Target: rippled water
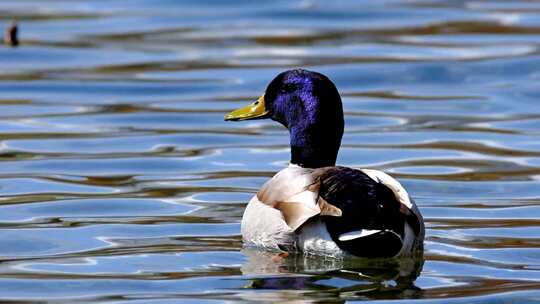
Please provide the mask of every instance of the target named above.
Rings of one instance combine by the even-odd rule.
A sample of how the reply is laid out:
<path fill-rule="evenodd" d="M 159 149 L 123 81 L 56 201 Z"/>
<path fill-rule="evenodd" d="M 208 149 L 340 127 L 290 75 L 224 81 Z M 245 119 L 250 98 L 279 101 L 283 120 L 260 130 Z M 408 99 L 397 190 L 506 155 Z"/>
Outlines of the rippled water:
<path fill-rule="evenodd" d="M 335 301 L 377 299 L 427 299 L 444 303 L 518 302 L 540 301 L 540 20 L 540 2 L 527 1 L 227 1 L 116 0 L 110 1 L 1 1 L 1 25 L 6 27 L 14 17 L 20 21 L 21 46 L 0 48 L 0 300 L 15 303 L 30 301 L 144 303 L 251 301 Z M 256 98 L 279 71 L 299 66 L 319 71 L 333 79 L 343 95 L 347 129 L 338 162 L 348 166 L 382 169 L 398 177 L 414 196 L 426 219 L 427 231 L 425 261 L 395 265 L 340 261 L 298 256 L 277 259 L 266 253 L 242 250 L 238 226 L 246 202 L 259 186 L 289 161 L 287 130 L 269 121 L 225 123 L 223 114 Z M 403 280 L 406 271 L 414 273 Z"/>

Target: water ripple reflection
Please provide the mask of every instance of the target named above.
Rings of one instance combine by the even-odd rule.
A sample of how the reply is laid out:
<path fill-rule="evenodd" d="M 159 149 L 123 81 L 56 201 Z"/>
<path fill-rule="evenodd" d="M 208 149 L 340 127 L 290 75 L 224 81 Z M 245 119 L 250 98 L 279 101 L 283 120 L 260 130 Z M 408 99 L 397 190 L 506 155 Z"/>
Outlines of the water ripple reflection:
<path fill-rule="evenodd" d="M 440 303 L 532 302 L 540 298 L 540 110 L 538 104 L 540 4 L 533 1 L 371 1 L 217 1 L 123 0 L 101 1 L 28 0 L 0 2 L 2 26 L 17 18 L 20 24 L 20 47 L 0 47 L 0 301 L 11 303 L 36 302 L 152 303 L 245 301 L 342 302 L 349 300 L 403 300 L 422 299 Z M 377 261 L 337 260 L 293 255 L 282 260 L 271 254 L 243 249 L 238 228 L 245 203 L 263 182 L 288 162 L 288 131 L 270 122 L 258 121 L 232 125 L 222 121 L 224 113 L 258 96 L 271 78 L 281 70 L 299 66 L 315 69 L 334 79 L 343 97 L 347 128 L 338 161 L 344 165 L 382 169 L 400 178 L 425 214 L 427 230 L 426 251 L 423 261 Z"/>

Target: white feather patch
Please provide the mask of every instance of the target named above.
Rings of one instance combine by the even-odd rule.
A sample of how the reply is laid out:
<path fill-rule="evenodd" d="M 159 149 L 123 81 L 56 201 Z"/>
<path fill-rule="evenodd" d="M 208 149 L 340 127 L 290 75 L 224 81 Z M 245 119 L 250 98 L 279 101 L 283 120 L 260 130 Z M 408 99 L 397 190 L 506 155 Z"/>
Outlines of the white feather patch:
<path fill-rule="evenodd" d="M 298 240 L 297 244 L 299 249 L 306 253 L 338 257 L 344 254 L 343 252 L 332 239 L 328 231 L 325 223 L 319 218 L 315 220 L 310 221 L 303 225 L 298 233 Z"/>
<path fill-rule="evenodd" d="M 284 245 L 292 247 L 294 245 L 295 235 L 292 229 L 286 224 L 280 211 L 261 202 L 260 202 L 255 195 L 250 201 L 245 209 L 241 224 L 241 232 L 244 242 L 249 245 L 260 247 L 269 248 L 275 250 L 279 250 L 279 245 Z"/>
<path fill-rule="evenodd" d="M 338 238 L 341 241 L 348 241 L 359 238 L 368 236 L 382 231 L 380 230 L 375 230 L 361 229 L 363 230 L 353 231 L 341 234 Z"/>
<path fill-rule="evenodd" d="M 291 168 L 303 168 L 298 165 L 293 163 L 289 163 L 288 167 Z"/>
<path fill-rule="evenodd" d="M 320 212 L 320 208 L 319 207 L 316 203 L 317 199 L 317 194 L 313 192 L 309 191 L 303 191 L 287 199 L 287 202 L 291 202 L 300 203 L 304 204 L 315 211 Z"/>
<path fill-rule="evenodd" d="M 412 209 L 413 206 L 410 200 L 409 196 L 407 192 L 401 184 L 395 179 L 389 175 L 381 171 L 369 169 L 359 169 L 363 172 L 376 182 L 381 183 L 388 187 L 388 188 L 392 190 L 396 198 L 400 203 L 404 204 L 407 208 Z"/>

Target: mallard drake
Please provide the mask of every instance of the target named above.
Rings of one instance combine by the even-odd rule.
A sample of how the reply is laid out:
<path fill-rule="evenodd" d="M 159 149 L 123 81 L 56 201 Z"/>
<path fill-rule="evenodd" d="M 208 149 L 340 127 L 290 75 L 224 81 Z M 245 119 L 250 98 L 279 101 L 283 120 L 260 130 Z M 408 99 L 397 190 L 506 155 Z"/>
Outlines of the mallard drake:
<path fill-rule="evenodd" d="M 291 159 L 289 165 L 266 182 L 248 204 L 243 215 L 241 226 L 242 237 L 245 244 L 274 250 L 293 251 L 333 256 L 350 255 L 362 257 L 393 257 L 414 255 L 423 250 L 424 226 L 422 217 L 414 202 L 398 181 L 383 172 L 370 169 L 356 169 L 335 165 L 344 129 L 344 119 L 341 98 L 336 87 L 330 79 L 319 73 L 302 69 L 284 71 L 274 78 L 267 87 L 265 93 L 256 101 L 245 107 L 234 111 L 225 116 L 226 121 L 238 121 L 269 118 L 280 123 L 288 129 L 290 134 Z"/>

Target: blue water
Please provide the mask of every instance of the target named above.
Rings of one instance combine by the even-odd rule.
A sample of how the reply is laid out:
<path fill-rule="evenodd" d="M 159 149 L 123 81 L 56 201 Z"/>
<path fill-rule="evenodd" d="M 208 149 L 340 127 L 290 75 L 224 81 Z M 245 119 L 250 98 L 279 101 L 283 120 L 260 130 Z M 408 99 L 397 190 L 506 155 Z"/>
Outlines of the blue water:
<path fill-rule="evenodd" d="M 106 303 L 293 302 L 339 302 L 359 300 L 421 300 L 425 303 L 517 303 L 540 301 L 540 32 L 540 2 L 530 1 L 315 1 L 225 1 L 115 0 L 109 1 L 23 0 L 0 2 L 0 24 L 4 29 L 13 18 L 19 20 L 20 47 L 0 46 L 0 302 Z M 425 259 L 391 264 L 368 261 L 343 261 L 297 255 L 277 259 L 269 253 L 242 249 L 239 224 L 245 204 L 262 183 L 288 163 L 288 131 L 271 121 L 223 122 L 223 114 L 257 98 L 277 73 L 296 66 L 323 72 L 333 80 L 342 94 L 347 124 L 338 163 L 352 167 L 381 169 L 398 178 L 409 190 L 425 216 L 427 229 Z"/>

